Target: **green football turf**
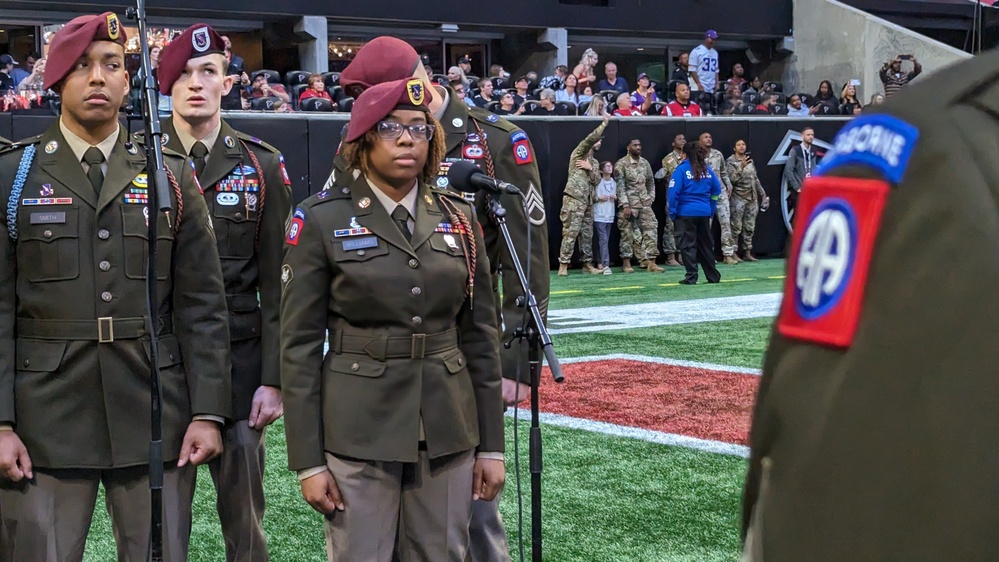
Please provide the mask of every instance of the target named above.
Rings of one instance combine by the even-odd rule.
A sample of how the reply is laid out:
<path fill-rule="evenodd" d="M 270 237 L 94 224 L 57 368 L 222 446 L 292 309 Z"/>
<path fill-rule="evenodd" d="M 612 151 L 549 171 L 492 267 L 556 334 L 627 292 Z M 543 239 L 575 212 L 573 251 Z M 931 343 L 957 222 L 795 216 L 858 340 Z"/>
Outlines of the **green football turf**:
<path fill-rule="evenodd" d="M 551 426 L 544 426 L 544 534 L 545 560 L 556 562 L 689 562 L 738 560 L 738 516 L 745 463 L 743 459 Z M 618 353 L 657 356 L 759 368 L 773 319 L 761 318 L 554 336 L 557 352 L 564 357 Z M 719 267 L 726 283 L 689 287 L 673 285 L 683 275 L 680 268 L 669 268 L 665 274 L 637 273 L 605 276 L 585 275 L 574 269 L 569 277 L 552 276 L 552 309 L 770 293 L 781 291 L 784 261 L 768 260 L 753 264 Z M 284 428 L 280 420 L 268 430 L 265 527 L 273 562 L 325 561 L 325 549 L 320 517 L 302 500 L 295 476 L 286 469 Z M 209 562 L 224 560 L 224 547 L 214 506 L 214 491 L 206 467 L 199 471 L 189 560 Z M 86 551 L 86 561 L 101 562 L 115 560 L 115 547 L 103 500 L 99 498 Z M 508 480 L 501 507 L 510 537 L 513 560 L 518 560 L 517 503 L 513 455 L 513 420 L 507 419 Z M 521 421 L 520 436 L 525 558 L 530 560 L 530 477 L 527 471 L 527 424 Z"/>

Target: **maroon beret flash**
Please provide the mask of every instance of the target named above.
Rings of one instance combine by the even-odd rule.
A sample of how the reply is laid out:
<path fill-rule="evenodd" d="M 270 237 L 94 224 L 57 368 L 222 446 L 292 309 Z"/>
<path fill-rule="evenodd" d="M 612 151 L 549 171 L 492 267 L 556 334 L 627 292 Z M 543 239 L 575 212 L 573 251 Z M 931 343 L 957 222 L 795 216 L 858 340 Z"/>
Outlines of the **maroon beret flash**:
<path fill-rule="evenodd" d="M 421 62 L 420 56 L 409 43 L 394 37 L 380 36 L 370 41 L 356 53 L 355 58 L 340 74 L 340 84 L 348 95 L 357 98 L 362 91 L 377 84 L 411 78 Z"/>
<path fill-rule="evenodd" d="M 211 27 L 203 23 L 198 23 L 188 28 L 180 35 L 172 40 L 160 53 L 160 62 L 157 72 L 160 94 L 170 96 L 172 87 L 181 75 L 189 60 L 213 54 L 225 54 L 224 42 L 221 36 Z M 224 74 L 226 69 L 220 69 Z"/>
<path fill-rule="evenodd" d="M 111 11 L 98 15 L 84 15 L 73 19 L 60 29 L 52 39 L 48 53 L 43 85 L 43 89 L 49 89 L 66 77 L 93 41 L 110 41 L 125 46 L 126 42 L 126 34 L 116 14 Z"/>
<path fill-rule="evenodd" d="M 432 98 L 432 94 L 426 89 L 422 80 L 411 78 L 377 84 L 366 90 L 357 98 L 352 107 L 351 116 L 345 142 L 353 142 L 375 127 L 377 123 L 389 115 L 395 109 L 410 110 L 421 110 L 429 112 L 428 105 Z"/>

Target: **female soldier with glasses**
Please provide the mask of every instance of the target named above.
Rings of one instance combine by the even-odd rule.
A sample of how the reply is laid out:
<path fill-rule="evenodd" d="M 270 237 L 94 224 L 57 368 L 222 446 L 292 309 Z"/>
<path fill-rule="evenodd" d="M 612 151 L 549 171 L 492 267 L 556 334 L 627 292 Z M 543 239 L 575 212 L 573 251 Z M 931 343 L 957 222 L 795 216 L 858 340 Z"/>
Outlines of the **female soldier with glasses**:
<path fill-rule="evenodd" d="M 291 215 L 286 234 L 281 321 L 281 370 L 290 468 L 297 471 L 305 500 L 325 516 L 328 560 L 419 560 L 464 561 L 473 499 L 492 500 L 504 485 L 502 398 L 494 297 L 481 231 L 471 207 L 459 196 L 429 188 L 426 182 L 437 175 L 445 149 L 443 130 L 426 109 L 430 94 L 419 80 L 409 79 L 375 85 L 357 97 L 341 153 L 359 175 L 350 187 L 334 187 L 310 197 Z M 327 329 L 330 351 L 322 355 Z"/>

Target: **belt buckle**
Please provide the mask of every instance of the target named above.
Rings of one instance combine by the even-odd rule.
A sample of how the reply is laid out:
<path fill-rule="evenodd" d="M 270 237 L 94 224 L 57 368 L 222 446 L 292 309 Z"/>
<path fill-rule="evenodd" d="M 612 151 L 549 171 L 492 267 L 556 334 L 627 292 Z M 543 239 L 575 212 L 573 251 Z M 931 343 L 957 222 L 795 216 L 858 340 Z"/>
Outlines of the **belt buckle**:
<path fill-rule="evenodd" d="M 411 353 L 411 359 L 422 359 L 425 357 L 426 345 L 426 334 L 415 334 L 412 336 Z"/>
<path fill-rule="evenodd" d="M 113 317 L 97 317 L 98 327 L 98 339 L 99 343 L 112 343 L 114 339 Z"/>

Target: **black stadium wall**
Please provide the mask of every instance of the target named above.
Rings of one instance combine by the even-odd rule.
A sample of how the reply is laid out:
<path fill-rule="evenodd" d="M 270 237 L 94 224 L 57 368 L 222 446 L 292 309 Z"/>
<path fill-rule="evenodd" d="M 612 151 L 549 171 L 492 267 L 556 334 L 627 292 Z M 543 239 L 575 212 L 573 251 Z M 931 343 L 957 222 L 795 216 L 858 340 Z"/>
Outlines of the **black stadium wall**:
<path fill-rule="evenodd" d="M 642 141 L 642 155 L 649 160 L 654 171 L 660 170 L 662 158 L 670 151 L 673 137 L 682 132 L 690 142 L 705 132 L 712 134 L 714 147 L 729 157 L 737 140 L 745 139 L 757 166 L 762 184 L 771 199 L 771 210 L 759 213 L 753 251 L 763 255 L 778 256 L 783 254 L 788 232 L 781 206 L 783 162 L 790 148 L 798 143 L 800 130 L 807 126 L 814 128 L 820 154 L 847 120 L 840 118 L 817 118 L 802 120 L 775 117 L 676 119 L 649 117 L 613 119 L 606 129 L 602 149 L 595 155 L 598 160 L 616 161 L 625 154 L 627 143 L 636 138 Z M 226 118 L 235 128 L 260 137 L 282 151 L 293 186 L 295 200 L 299 201 L 322 188 L 329 174 L 346 115 L 261 114 L 248 112 L 227 114 Z M 539 167 L 549 226 L 550 261 L 556 263 L 562 228 L 558 217 L 572 149 L 601 122 L 596 118 L 525 118 L 513 119 L 528 135 L 534 146 Z M 16 140 L 41 133 L 54 121 L 52 115 L 0 114 L 0 136 Z M 657 181 L 655 210 L 661 224 L 665 211 L 665 183 Z M 615 228 L 611 243 L 612 261 L 618 255 Z M 141 122 L 131 122 L 132 131 L 141 130 Z"/>

